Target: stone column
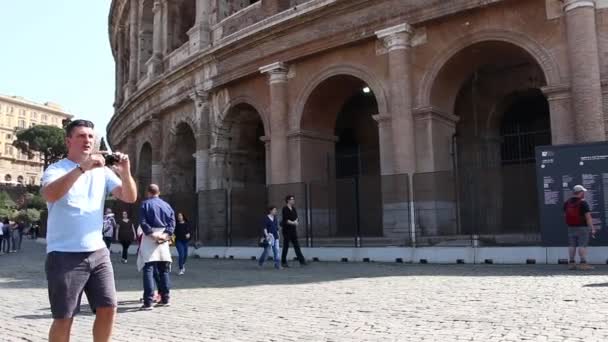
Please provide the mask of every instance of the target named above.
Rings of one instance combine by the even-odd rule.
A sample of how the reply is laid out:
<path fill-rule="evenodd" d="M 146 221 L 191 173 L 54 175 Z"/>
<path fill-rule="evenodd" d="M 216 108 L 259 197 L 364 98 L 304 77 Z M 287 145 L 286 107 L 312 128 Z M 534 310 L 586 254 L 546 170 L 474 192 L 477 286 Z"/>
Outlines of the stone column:
<path fill-rule="evenodd" d="M 126 96 L 129 97 L 136 91 L 136 87 L 138 75 L 138 62 L 139 58 L 138 39 L 138 24 L 139 0 L 130 0 L 129 17 L 129 48 L 130 52 L 129 59 L 129 71 L 127 89 Z"/>
<path fill-rule="evenodd" d="M 550 122 L 551 128 L 552 144 L 556 145 L 561 144 L 572 144 L 576 142 L 576 132 L 571 128 L 575 126 L 574 116 L 572 112 L 572 108 L 570 92 L 570 87 L 566 86 L 549 86 L 541 88 L 548 101 L 550 112 Z"/>
<path fill-rule="evenodd" d="M 570 75 L 572 99 L 572 108 L 575 114 L 575 120 L 576 142 L 604 141 L 605 137 L 602 103 L 599 60 L 595 13 L 595 0 L 563 0 L 568 42 L 568 53 L 570 68 Z"/>
<path fill-rule="evenodd" d="M 407 24 L 402 24 L 397 26 L 389 28 L 376 32 L 377 37 L 382 40 L 388 51 L 388 60 L 390 84 L 390 111 L 393 135 L 394 147 L 395 173 L 407 173 L 411 175 L 416 171 L 415 140 L 414 133 L 414 126 L 412 112 L 412 95 L 411 76 L 412 72 L 410 62 L 410 40 L 412 32 L 411 26 Z"/>
<path fill-rule="evenodd" d="M 270 157 L 270 138 L 266 136 L 263 136 L 259 139 L 264 143 L 265 151 L 265 175 L 266 179 L 265 180 L 266 184 L 270 184 L 270 176 L 271 178 L 270 172 L 271 168 Z"/>
<path fill-rule="evenodd" d="M 124 62 L 123 60 L 124 56 L 124 28 L 119 26 L 117 34 L 117 41 L 116 64 L 116 68 L 115 66 L 116 74 L 115 99 L 115 106 L 116 108 L 120 107 L 123 101 L 124 97 L 124 72 L 123 68 Z"/>
<path fill-rule="evenodd" d="M 152 149 L 151 177 L 151 182 L 160 186 L 162 186 L 162 148 L 163 150 L 162 142 L 162 138 L 157 140 L 158 143 Z M 163 137 L 163 130 L 159 114 L 154 114 L 151 119 L 152 131 L 155 135 L 159 137 Z"/>
<path fill-rule="evenodd" d="M 278 62 L 267 66 L 260 68 L 261 73 L 268 74 L 270 93 L 270 161 L 271 166 L 270 175 L 270 184 L 280 184 L 288 182 L 288 172 L 289 168 L 288 157 L 288 146 L 287 141 L 288 119 L 287 86 L 287 76 L 288 68 L 282 63 Z"/>
<path fill-rule="evenodd" d="M 161 36 L 162 44 L 161 42 L 163 56 L 168 56 L 173 50 L 174 46 L 174 40 L 176 28 L 174 24 L 177 21 L 179 13 L 176 8 L 178 4 L 173 0 L 162 0 L 161 12 L 161 16 L 162 38 Z"/>
<path fill-rule="evenodd" d="M 188 32 L 189 39 L 191 51 L 197 51 L 205 48 L 209 46 L 211 42 L 209 16 L 211 12 L 211 2 L 208 0 L 196 0 L 196 15 L 195 24 Z"/>
<path fill-rule="evenodd" d="M 373 119 L 378 123 L 380 159 L 380 171 L 381 175 L 385 175 L 392 174 L 395 167 L 394 162 L 393 135 L 391 121 L 391 116 L 387 114 L 378 114 L 373 116 Z"/>
<path fill-rule="evenodd" d="M 210 117 L 209 94 L 203 91 L 197 91 L 190 95 L 190 96 L 194 102 L 196 112 L 195 114 L 198 125 L 196 135 L 196 150 L 195 154 L 196 166 L 196 186 L 197 192 L 208 189 L 209 167 L 210 125 L 209 127 Z"/>
<path fill-rule="evenodd" d="M 153 23 L 153 55 L 147 63 L 148 70 L 148 74 L 154 76 L 162 74 L 163 44 L 165 32 L 163 29 L 163 8 L 166 0 L 155 0 L 153 7 L 154 18 Z"/>

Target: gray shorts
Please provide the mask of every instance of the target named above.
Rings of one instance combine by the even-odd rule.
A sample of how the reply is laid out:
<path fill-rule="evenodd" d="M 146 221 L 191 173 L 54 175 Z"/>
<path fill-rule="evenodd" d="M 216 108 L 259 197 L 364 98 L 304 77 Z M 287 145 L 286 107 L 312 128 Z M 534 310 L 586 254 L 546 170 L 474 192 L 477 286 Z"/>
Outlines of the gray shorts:
<path fill-rule="evenodd" d="M 590 231 L 589 227 L 568 227 L 568 241 L 570 247 L 587 247 L 589 243 L 590 235 Z"/>
<path fill-rule="evenodd" d="M 113 269 L 108 249 L 104 248 L 93 252 L 74 253 L 70 252 L 48 252 L 45 267 L 48 284 L 48 291 L 53 319 L 65 319 L 74 317 L 80 310 L 81 297 L 84 291 L 93 312 L 99 307 L 116 307 L 117 303 Z"/>

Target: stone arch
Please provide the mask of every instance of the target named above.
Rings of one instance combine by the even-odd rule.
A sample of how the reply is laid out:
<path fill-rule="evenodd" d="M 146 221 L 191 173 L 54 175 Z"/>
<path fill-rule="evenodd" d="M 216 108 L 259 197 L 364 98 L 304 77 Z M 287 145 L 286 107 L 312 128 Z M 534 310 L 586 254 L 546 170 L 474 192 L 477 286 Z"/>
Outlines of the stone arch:
<path fill-rule="evenodd" d="M 445 51 L 439 53 L 422 78 L 420 85 L 416 103 L 417 107 L 425 107 L 432 106 L 432 90 L 438 76 L 446 64 L 459 52 L 472 45 L 488 41 L 498 41 L 512 44 L 528 53 L 540 67 L 544 74 L 546 84 L 552 86 L 562 84 L 562 77 L 559 65 L 553 56 L 537 42 L 530 38 L 530 37 L 518 32 L 502 30 L 484 30 L 454 40 Z"/>
<path fill-rule="evenodd" d="M 12 180 L 12 175 L 8 174 L 6 174 L 4 178 L 4 181 L 7 182 L 11 182 Z"/>
<path fill-rule="evenodd" d="M 148 141 L 143 141 L 141 145 L 137 149 L 138 152 L 137 157 L 137 181 L 140 195 L 143 195 L 147 186 L 152 182 L 152 166 L 153 160 L 152 153 L 152 144 Z"/>
<path fill-rule="evenodd" d="M 224 106 L 223 110 L 219 114 L 217 118 L 216 125 L 222 127 L 225 123 L 228 115 L 232 109 L 240 105 L 247 105 L 252 107 L 259 115 L 264 127 L 264 134 L 269 137 L 270 133 L 270 124 L 268 120 L 269 116 L 262 108 L 265 108 L 261 104 L 253 98 L 247 95 L 241 95 L 230 99 Z"/>
<path fill-rule="evenodd" d="M 388 113 L 388 103 L 385 88 L 382 83 L 369 69 L 362 65 L 344 64 L 340 64 L 327 67 L 318 73 L 309 80 L 306 85 L 300 93 L 295 103 L 294 110 L 293 122 L 290 122 L 290 128 L 301 129 L 302 122 L 306 105 L 313 91 L 322 83 L 332 77 L 342 75 L 355 77 L 365 82 L 370 87 L 376 98 L 378 104 L 379 114 Z"/>

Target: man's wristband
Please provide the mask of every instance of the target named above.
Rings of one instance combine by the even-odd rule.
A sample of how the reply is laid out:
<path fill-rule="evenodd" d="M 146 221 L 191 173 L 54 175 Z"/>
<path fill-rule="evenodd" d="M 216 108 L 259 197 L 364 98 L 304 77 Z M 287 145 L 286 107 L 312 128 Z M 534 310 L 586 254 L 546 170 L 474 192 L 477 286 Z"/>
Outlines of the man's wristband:
<path fill-rule="evenodd" d="M 77 165 L 77 167 L 82 173 L 83 175 L 85 172 L 85 170 L 79 165 Z"/>

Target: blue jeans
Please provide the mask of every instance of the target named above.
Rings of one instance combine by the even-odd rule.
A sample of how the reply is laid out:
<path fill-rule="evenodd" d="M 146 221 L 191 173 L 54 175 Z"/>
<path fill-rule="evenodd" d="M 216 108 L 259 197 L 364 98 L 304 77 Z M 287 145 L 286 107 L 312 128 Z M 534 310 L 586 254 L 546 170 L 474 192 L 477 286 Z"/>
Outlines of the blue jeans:
<path fill-rule="evenodd" d="M 266 259 L 269 253 L 269 251 L 272 247 L 275 268 L 279 268 L 280 264 L 279 253 L 279 246 L 278 239 L 270 246 L 265 247 L 262 254 L 259 259 L 259 265 L 262 266 Z"/>
<path fill-rule="evenodd" d="M 188 255 L 188 240 L 176 240 L 176 246 L 178 254 L 178 262 L 180 270 L 183 269 L 187 259 Z"/>
<path fill-rule="evenodd" d="M 169 302 L 170 294 L 170 279 L 169 274 L 170 262 L 149 262 L 144 265 L 142 273 L 143 273 L 144 297 L 144 305 L 148 306 L 152 305 L 155 286 L 155 275 L 154 277 L 155 269 L 158 273 L 158 290 L 161 297 L 161 301 L 165 303 Z"/>

